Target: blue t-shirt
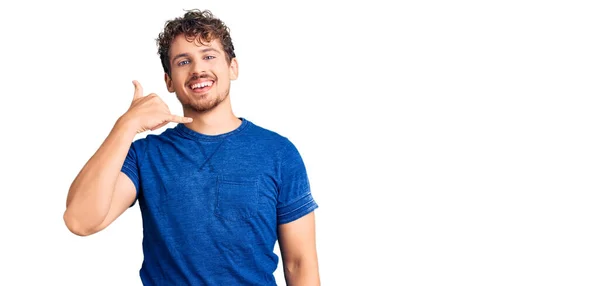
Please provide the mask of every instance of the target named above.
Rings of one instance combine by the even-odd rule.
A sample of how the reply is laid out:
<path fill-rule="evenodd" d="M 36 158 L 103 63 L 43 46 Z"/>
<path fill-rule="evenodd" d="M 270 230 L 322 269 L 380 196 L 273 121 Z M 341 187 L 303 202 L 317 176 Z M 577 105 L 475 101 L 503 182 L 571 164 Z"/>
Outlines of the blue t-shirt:
<path fill-rule="evenodd" d="M 225 134 L 210 136 L 193 131 L 181 123 L 157 135 L 151 134 L 132 143 L 122 170 L 135 184 L 143 223 L 143 250 L 144 258 L 139 275 L 144 285 L 276 285 L 273 273 L 277 269 L 278 258 L 274 251 L 278 225 L 291 222 L 313 211 L 318 207 L 312 196 L 304 163 L 296 147 L 285 137 L 256 125 L 241 117 L 242 123 L 238 128 Z"/>

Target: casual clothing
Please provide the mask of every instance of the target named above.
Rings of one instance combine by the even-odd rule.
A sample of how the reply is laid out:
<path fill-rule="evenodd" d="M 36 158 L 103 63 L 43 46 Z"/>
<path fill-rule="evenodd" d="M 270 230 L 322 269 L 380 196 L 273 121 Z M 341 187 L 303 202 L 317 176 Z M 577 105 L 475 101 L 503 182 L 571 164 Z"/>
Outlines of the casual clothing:
<path fill-rule="evenodd" d="M 144 285 L 276 285 L 273 273 L 277 269 L 278 258 L 274 251 L 278 225 L 291 222 L 308 214 L 318 207 L 312 196 L 305 166 L 299 152 L 291 141 L 281 135 L 258 126 L 241 117 L 242 123 L 238 128 L 228 133 L 213 136 L 201 134 L 180 123 L 158 135 L 151 134 L 132 143 L 122 169 L 135 185 L 143 222 L 143 248 L 144 258 L 139 274 Z"/>

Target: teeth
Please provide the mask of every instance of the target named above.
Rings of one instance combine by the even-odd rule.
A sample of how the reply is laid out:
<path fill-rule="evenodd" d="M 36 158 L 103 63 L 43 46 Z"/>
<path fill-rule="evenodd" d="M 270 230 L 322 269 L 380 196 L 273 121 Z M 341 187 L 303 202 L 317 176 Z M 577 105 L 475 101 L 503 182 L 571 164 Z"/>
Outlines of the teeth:
<path fill-rule="evenodd" d="M 212 86 L 213 82 L 211 81 L 205 81 L 207 82 L 198 83 L 191 86 L 192 89 L 207 87 L 208 86 Z"/>

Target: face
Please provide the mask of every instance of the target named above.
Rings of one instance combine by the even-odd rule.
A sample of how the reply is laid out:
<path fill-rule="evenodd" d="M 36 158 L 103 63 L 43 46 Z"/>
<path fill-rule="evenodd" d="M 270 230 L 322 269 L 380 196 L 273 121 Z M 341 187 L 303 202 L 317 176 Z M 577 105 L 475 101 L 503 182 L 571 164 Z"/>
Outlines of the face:
<path fill-rule="evenodd" d="M 214 40 L 208 43 L 201 44 L 197 41 L 189 41 L 182 35 L 178 35 L 171 45 L 169 55 L 171 70 L 171 76 L 165 75 L 165 81 L 169 92 L 175 92 L 184 109 L 185 110 L 202 113 L 212 110 L 228 99 L 230 87 L 230 81 L 237 79 L 238 73 L 237 59 L 233 58 L 229 64 L 225 53 L 219 40 Z"/>

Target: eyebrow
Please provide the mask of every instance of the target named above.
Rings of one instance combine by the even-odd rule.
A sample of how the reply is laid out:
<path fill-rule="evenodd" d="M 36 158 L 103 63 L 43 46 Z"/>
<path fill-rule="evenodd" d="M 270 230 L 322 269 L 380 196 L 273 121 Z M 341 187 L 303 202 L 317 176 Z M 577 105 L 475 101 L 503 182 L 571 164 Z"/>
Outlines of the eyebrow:
<path fill-rule="evenodd" d="M 172 62 L 171 60 L 172 64 L 176 60 L 183 57 L 188 57 L 191 55 L 188 53 L 180 53 L 173 57 Z M 200 53 L 214 52 L 220 53 L 219 50 L 216 49 L 211 47 L 207 47 L 209 48 L 205 48 L 201 50 L 200 49 Z"/>

